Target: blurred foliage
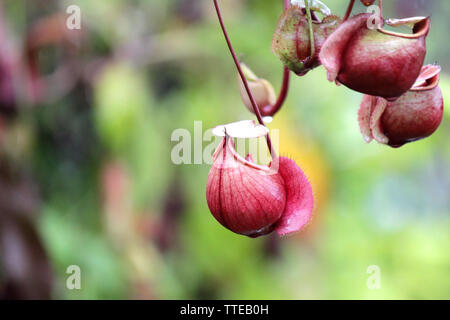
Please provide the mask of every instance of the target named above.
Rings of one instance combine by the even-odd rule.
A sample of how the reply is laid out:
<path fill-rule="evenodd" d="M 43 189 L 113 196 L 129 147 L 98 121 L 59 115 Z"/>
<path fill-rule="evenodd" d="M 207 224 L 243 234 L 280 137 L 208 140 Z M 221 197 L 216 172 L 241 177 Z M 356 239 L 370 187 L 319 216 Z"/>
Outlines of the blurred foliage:
<path fill-rule="evenodd" d="M 171 162 L 172 131 L 182 127 L 194 134 L 194 121 L 202 121 L 202 132 L 218 124 L 253 118 L 241 102 L 234 68 L 218 25 L 211 0 L 172 0 L 98 1 L 78 0 L 82 15 L 82 30 L 61 34 L 47 25 L 42 32 L 55 35 L 50 43 L 36 43 L 40 81 L 36 82 L 35 95 L 26 91 L 27 86 L 16 92 L 18 113 L 0 115 L 1 176 L 15 177 L 2 180 L 1 189 L 21 196 L 29 214 L 17 213 L 11 196 L 0 197 L 0 297 L 46 297 L 46 291 L 29 291 L 28 278 L 52 279 L 52 298 L 110 299 L 137 298 L 181 299 L 446 299 L 450 298 L 449 196 L 450 184 L 450 66 L 449 43 L 441 38 L 449 27 L 450 3 L 446 1 L 399 0 L 386 2 L 385 15 L 391 17 L 432 15 L 432 28 L 428 40 L 427 63 L 438 62 L 443 68 L 441 84 L 445 99 L 445 115 L 442 125 L 433 136 L 395 150 L 375 143 L 365 144 L 359 132 L 357 112 L 362 95 L 327 81 L 322 67 L 301 78 L 293 76 L 288 101 L 269 127 L 280 130 L 279 148 L 281 154 L 294 158 L 310 178 L 316 198 L 315 216 L 305 231 L 280 240 L 275 234 L 264 238 L 251 239 L 231 233 L 214 220 L 207 207 L 205 193 L 208 165 L 176 165 Z M 271 81 L 278 90 L 283 68 L 270 49 L 272 34 L 281 11 L 281 1 L 221 0 L 224 18 L 234 45 L 240 56 L 257 74 Z M 4 0 L 0 6 L 0 22 L 6 25 L 7 41 L 0 41 L 0 53 L 4 58 L 9 50 L 15 66 L 21 62 L 27 36 L 37 23 L 64 11 L 73 1 L 46 1 Z M 82 269 L 81 290 L 68 290 L 66 268 L 76 264 Z M 381 271 L 381 289 L 367 289 L 367 267 L 378 265 Z M 14 254 L 19 249 L 18 265 L 26 265 L 22 274 L 11 273 L 6 260 Z M 13 240 L 38 237 L 42 247 L 14 246 Z M 347 0 L 326 1 L 334 13 L 345 13 Z M 26 192 L 20 186 L 32 178 L 38 192 Z M 365 10 L 358 3 L 354 12 Z"/>

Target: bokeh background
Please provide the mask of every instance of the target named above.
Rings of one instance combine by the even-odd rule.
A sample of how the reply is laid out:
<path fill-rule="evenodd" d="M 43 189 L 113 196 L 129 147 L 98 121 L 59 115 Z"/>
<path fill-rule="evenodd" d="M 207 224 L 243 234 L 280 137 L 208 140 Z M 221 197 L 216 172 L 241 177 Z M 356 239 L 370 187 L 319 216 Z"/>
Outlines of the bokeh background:
<path fill-rule="evenodd" d="M 204 197 L 209 164 L 175 165 L 171 160 L 172 132 L 179 127 L 194 132 L 194 121 L 202 121 L 203 131 L 219 124 L 254 118 L 241 103 L 236 75 L 210 0 L 110 0 L 106 1 L 2 0 L 0 6 L 0 298 L 116 299 L 450 299 L 450 196 L 450 59 L 448 38 L 450 2 L 442 0 L 405 0 L 385 1 L 385 17 L 432 16 L 432 26 L 428 41 L 427 63 L 438 62 L 443 68 L 441 82 L 446 108 L 442 125 L 433 136 L 395 150 L 377 143 L 365 144 L 359 132 L 357 112 L 362 95 L 328 82 L 322 67 L 301 78 L 293 76 L 290 94 L 286 103 L 269 127 L 280 130 L 280 153 L 294 158 L 309 176 L 317 202 L 312 223 L 297 235 L 280 239 L 274 235 L 256 239 L 239 236 L 223 228 L 210 214 Z M 222 0 L 223 15 L 238 56 L 279 90 L 283 67 L 270 50 L 271 40 L 282 5 L 281 0 Z M 69 31 L 64 27 L 67 7 L 73 3 L 81 7 L 82 29 Z M 66 284 L 70 264 L 81 268 L 81 290 L 68 290 Z M 381 287 L 377 290 L 367 289 L 368 267 L 374 265 L 381 269 Z M 327 0 L 328 6 L 339 16 L 345 13 L 347 0 Z M 355 12 L 364 10 L 358 2 Z"/>

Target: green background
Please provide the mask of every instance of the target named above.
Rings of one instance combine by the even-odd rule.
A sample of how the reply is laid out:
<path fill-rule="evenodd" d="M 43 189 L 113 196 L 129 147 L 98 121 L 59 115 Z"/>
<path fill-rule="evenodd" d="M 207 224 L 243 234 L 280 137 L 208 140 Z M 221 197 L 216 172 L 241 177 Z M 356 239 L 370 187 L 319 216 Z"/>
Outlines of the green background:
<path fill-rule="evenodd" d="M 38 190 L 39 198 L 33 222 L 46 251 L 53 275 L 51 297 L 66 299 L 395 299 L 450 299 L 449 195 L 450 179 L 450 112 L 450 60 L 448 40 L 450 1 L 385 1 L 385 17 L 432 16 L 432 28 L 427 40 L 427 63 L 439 62 L 443 69 L 440 84 L 446 103 L 443 122 L 437 132 L 429 138 L 394 149 L 375 143 L 365 144 L 358 129 L 357 112 L 362 95 L 328 82 L 323 68 L 319 68 L 302 77 L 293 76 L 287 102 L 269 127 L 280 130 L 280 153 L 293 157 L 311 179 L 316 202 L 313 220 L 302 233 L 281 239 L 275 235 L 254 239 L 237 235 L 223 228 L 208 211 L 205 194 L 209 165 L 176 165 L 171 162 L 172 131 L 184 127 L 193 134 L 194 121 L 202 121 L 203 131 L 219 124 L 254 118 L 241 102 L 235 71 L 215 15 L 212 1 L 202 0 L 26 1 L 6 0 L 2 6 L 12 37 L 19 42 L 24 39 L 26 30 L 41 18 L 65 10 L 70 3 L 81 6 L 82 35 L 75 58 L 86 77 L 62 95 L 22 111 L 11 123 L 15 135 L 25 137 L 26 144 L 13 143 L 8 152 L 12 162 L 31 174 Z M 271 51 L 271 40 L 282 5 L 277 0 L 222 0 L 223 16 L 238 55 L 260 76 L 269 80 L 279 90 L 283 67 Z M 40 51 L 39 62 L 43 73 L 50 74 L 68 58 L 61 46 L 50 46 Z M 81 269 L 81 290 L 67 290 L 68 265 L 78 265 Z M 380 289 L 371 291 L 367 286 L 368 268 L 373 265 L 380 267 Z M 340 17 L 345 13 L 347 1 L 329 0 L 326 4 Z M 365 9 L 358 3 L 355 13 Z M 32 278 L 40 276 L 35 269 Z"/>

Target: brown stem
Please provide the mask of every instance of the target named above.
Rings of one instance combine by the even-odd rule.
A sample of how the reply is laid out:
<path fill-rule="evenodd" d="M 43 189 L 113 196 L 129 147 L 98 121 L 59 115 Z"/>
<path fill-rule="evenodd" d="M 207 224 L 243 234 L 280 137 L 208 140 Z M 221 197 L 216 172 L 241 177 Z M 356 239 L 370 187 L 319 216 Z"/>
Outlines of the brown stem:
<path fill-rule="evenodd" d="M 275 104 L 267 108 L 264 108 L 264 114 L 266 114 L 272 116 L 278 112 L 280 110 L 284 103 L 286 99 L 288 93 L 290 80 L 290 70 L 286 67 L 284 67 L 283 76 L 282 87 L 281 87 L 279 95 Z"/>
<path fill-rule="evenodd" d="M 380 18 L 382 25 L 384 21 L 383 14 L 383 2 L 384 1 L 380 0 L 378 2 L 379 4 L 380 14 Z"/>
<path fill-rule="evenodd" d="M 231 43 L 222 18 L 220 9 L 217 0 L 213 0 L 216 11 L 220 25 L 230 52 L 247 93 L 258 121 L 261 125 L 265 126 L 259 109 L 252 94 L 247 81 L 241 67 Z M 272 156 L 272 158 L 276 158 L 275 152 L 272 148 L 272 145 L 269 133 L 267 133 L 266 137 L 267 145 Z"/>
<path fill-rule="evenodd" d="M 306 11 L 309 29 L 310 51 L 310 56 L 304 66 L 311 67 L 309 66 L 313 64 L 312 63 L 315 53 L 315 47 L 314 32 L 312 22 L 313 21 L 310 8 L 309 5 L 309 0 L 305 0 L 304 2 Z"/>
<path fill-rule="evenodd" d="M 283 67 L 283 75 L 282 86 L 280 90 L 280 92 L 276 101 L 274 105 L 267 107 L 269 108 L 264 108 L 264 114 L 267 115 L 273 116 L 275 114 L 280 110 L 284 103 L 286 99 L 289 90 L 290 76 L 290 71 L 287 67 Z M 284 10 L 287 10 L 290 6 L 290 0 L 284 0 Z"/>
<path fill-rule="evenodd" d="M 343 21 L 346 21 L 349 17 L 351 13 L 354 6 L 355 0 L 350 0 L 346 13 L 343 19 Z"/>

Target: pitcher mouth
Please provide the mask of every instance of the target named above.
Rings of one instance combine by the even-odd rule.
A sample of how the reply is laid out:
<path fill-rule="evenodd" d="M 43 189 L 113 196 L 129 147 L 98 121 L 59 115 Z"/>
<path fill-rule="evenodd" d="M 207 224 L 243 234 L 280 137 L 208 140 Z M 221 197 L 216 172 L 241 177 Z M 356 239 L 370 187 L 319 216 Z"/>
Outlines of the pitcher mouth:
<path fill-rule="evenodd" d="M 423 66 L 420 74 L 412 88 L 411 87 L 410 91 L 424 91 L 434 89 L 438 84 L 439 83 L 441 67 L 437 65 L 425 65 L 427 66 Z"/>
<path fill-rule="evenodd" d="M 384 29 L 382 26 L 377 28 L 377 32 L 378 31 L 384 34 L 403 38 L 410 39 L 417 39 L 427 35 L 429 33 L 431 22 L 429 17 L 410 17 L 412 18 L 398 19 L 389 19 L 384 22 L 389 26 L 394 27 L 404 26 L 408 26 L 412 27 L 413 34 L 400 33 Z"/>

